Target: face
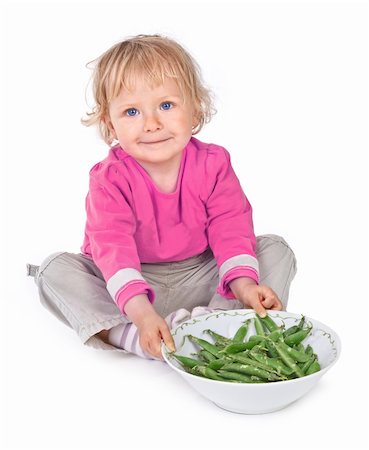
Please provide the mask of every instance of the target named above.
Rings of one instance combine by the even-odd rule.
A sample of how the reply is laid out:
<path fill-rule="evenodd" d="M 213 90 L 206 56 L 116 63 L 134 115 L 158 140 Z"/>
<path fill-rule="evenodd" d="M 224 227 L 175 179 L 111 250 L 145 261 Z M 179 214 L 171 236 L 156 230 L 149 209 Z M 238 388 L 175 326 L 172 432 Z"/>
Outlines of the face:
<path fill-rule="evenodd" d="M 132 91 L 122 91 L 109 105 L 109 118 L 107 122 L 114 136 L 119 142 L 122 148 L 139 162 L 143 167 L 168 169 L 172 163 L 181 157 L 182 151 L 187 144 L 192 134 L 192 129 L 196 124 L 194 118 L 192 105 L 183 102 L 183 96 L 174 79 L 166 78 L 164 84 L 154 87 L 147 85 L 144 80 L 137 80 Z"/>

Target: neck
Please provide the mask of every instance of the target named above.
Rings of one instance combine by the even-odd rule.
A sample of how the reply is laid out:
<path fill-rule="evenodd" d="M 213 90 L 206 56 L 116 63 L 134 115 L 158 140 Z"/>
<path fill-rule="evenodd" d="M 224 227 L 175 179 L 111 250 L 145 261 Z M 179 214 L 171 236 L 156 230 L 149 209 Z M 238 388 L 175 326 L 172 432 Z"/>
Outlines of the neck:
<path fill-rule="evenodd" d="M 151 177 L 158 178 L 158 179 L 168 177 L 172 177 L 177 175 L 179 170 L 184 150 L 170 160 L 163 163 L 155 163 L 151 164 L 146 162 L 142 162 L 138 160 L 137 161 L 148 173 Z"/>

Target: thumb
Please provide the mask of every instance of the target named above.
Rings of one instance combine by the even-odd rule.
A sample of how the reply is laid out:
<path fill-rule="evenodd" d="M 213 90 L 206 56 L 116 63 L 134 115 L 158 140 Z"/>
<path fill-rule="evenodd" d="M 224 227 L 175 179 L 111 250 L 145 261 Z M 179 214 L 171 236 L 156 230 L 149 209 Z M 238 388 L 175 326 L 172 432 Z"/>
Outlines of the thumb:
<path fill-rule="evenodd" d="M 262 306 L 254 310 L 256 311 L 256 313 L 260 316 L 258 317 L 265 318 L 267 315 L 267 313 L 265 309 Z"/>
<path fill-rule="evenodd" d="M 263 318 L 267 316 L 267 313 L 261 302 L 257 299 L 250 301 L 250 305 L 255 311 L 258 315 L 259 317 Z"/>
<path fill-rule="evenodd" d="M 175 352 L 176 350 L 174 341 L 172 336 L 168 327 L 165 322 L 165 325 L 161 327 L 160 331 L 165 344 L 170 350 L 170 351 Z"/>

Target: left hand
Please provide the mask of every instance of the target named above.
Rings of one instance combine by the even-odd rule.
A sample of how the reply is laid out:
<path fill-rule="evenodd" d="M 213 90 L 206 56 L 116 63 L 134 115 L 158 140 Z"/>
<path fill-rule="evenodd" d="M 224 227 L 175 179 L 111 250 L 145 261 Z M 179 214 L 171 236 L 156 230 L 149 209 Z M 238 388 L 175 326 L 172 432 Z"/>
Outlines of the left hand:
<path fill-rule="evenodd" d="M 255 310 L 257 314 L 261 317 L 265 317 L 267 314 L 266 309 L 279 310 L 283 310 L 283 305 L 277 295 L 270 287 L 263 285 L 241 283 L 237 286 L 237 290 L 234 292 L 237 299 L 243 303 L 246 307 L 250 307 Z"/>

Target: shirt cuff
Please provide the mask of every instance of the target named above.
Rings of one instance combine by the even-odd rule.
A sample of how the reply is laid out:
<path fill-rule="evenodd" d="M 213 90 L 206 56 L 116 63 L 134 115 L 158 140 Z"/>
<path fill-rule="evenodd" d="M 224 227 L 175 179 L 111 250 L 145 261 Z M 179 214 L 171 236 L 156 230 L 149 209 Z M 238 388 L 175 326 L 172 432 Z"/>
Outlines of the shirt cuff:
<path fill-rule="evenodd" d="M 124 309 L 125 306 L 128 301 L 135 296 L 141 294 L 146 294 L 151 304 L 153 304 L 155 300 L 155 292 L 146 282 L 138 281 L 133 281 L 126 284 L 117 292 L 116 297 L 116 303 L 122 314 L 126 316 Z"/>
<path fill-rule="evenodd" d="M 225 298 L 230 299 L 234 299 L 236 298 L 228 284 L 233 280 L 240 277 L 247 277 L 253 279 L 259 285 L 259 273 L 252 268 L 246 267 L 235 267 L 228 271 L 223 277 L 217 289 L 217 293 Z"/>

